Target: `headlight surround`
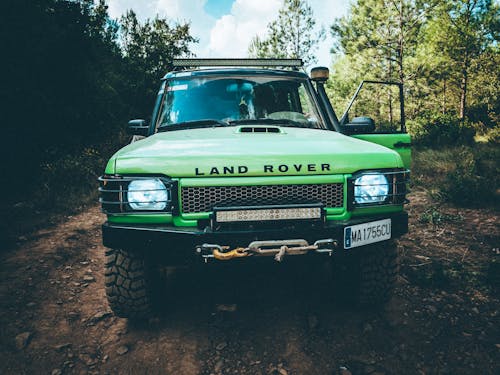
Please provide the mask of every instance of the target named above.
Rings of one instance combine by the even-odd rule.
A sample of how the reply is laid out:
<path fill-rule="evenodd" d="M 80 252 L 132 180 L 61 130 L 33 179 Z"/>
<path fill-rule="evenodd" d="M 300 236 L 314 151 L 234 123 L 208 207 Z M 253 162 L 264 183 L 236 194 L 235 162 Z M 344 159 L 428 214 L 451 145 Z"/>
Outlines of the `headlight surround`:
<path fill-rule="evenodd" d="M 127 199 L 128 204 L 132 210 L 163 211 L 171 200 L 170 190 L 166 187 L 160 179 L 156 178 L 144 179 L 133 180 L 128 184 Z"/>
<path fill-rule="evenodd" d="M 375 172 L 369 172 L 356 177 L 354 181 L 354 200 L 355 204 L 379 204 L 385 202 L 389 196 L 390 186 L 388 178 L 383 173 Z"/>

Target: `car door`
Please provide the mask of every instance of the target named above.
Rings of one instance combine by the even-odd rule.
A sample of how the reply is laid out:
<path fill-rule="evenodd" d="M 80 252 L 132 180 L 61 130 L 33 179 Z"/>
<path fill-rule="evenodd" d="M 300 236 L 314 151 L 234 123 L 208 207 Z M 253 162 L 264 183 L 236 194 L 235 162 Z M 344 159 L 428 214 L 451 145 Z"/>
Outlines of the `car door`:
<path fill-rule="evenodd" d="M 403 85 L 395 82 L 371 81 L 363 81 L 359 86 L 340 120 L 340 126 L 344 133 L 353 137 L 384 146 L 398 152 L 401 157 L 405 167 L 409 169 L 411 162 L 411 138 L 406 130 L 405 121 L 403 91 Z M 379 90 L 377 95 L 377 90 L 366 93 L 364 99 L 360 94 L 362 89 L 365 85 L 374 86 L 381 88 L 388 88 L 388 90 Z M 383 120 L 386 111 L 390 111 L 389 120 Z M 393 101 L 388 106 L 386 101 Z M 375 104 L 370 104 L 370 101 L 375 101 Z M 385 108 L 381 105 L 385 102 Z M 373 117 L 378 117 L 374 121 Z M 352 120 L 348 119 L 352 116 Z"/>

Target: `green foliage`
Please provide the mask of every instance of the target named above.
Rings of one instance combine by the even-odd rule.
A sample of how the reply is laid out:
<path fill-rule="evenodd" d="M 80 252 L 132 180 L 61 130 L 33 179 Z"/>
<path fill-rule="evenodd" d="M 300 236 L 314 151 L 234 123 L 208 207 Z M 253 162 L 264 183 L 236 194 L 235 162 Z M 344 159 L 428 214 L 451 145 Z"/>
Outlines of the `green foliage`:
<path fill-rule="evenodd" d="M 458 222 L 463 221 L 463 217 L 461 215 L 457 215 L 449 214 L 441 212 L 438 208 L 432 207 L 424 211 L 420 217 L 418 222 L 425 223 L 429 223 L 436 226 L 450 222 Z"/>
<path fill-rule="evenodd" d="M 459 121 L 456 116 L 450 115 L 446 115 L 436 114 L 438 115 L 423 116 L 417 120 L 408 121 L 408 130 L 412 136 L 412 139 L 415 144 L 433 147 L 455 146 L 464 145 L 470 145 L 474 144 L 475 128 L 469 121 Z"/>
<path fill-rule="evenodd" d="M 493 205 L 498 206 L 499 198 L 497 191 L 499 184 L 499 168 L 491 159 L 492 155 L 481 152 L 477 154 L 464 150 L 457 155 L 457 164 L 456 169 L 447 173 L 442 189 L 443 195 L 445 199 L 459 206 L 478 206 Z M 496 157 L 500 156 L 496 151 Z"/>
<path fill-rule="evenodd" d="M 419 120 L 428 113 L 454 114 L 458 117 L 491 129 L 496 127 L 500 118 L 500 101 L 498 97 L 500 82 L 500 50 L 498 46 L 500 26 L 500 3 L 489 0 L 406 0 L 398 1 L 358 0 L 353 2 L 348 15 L 335 21 L 330 29 L 335 41 L 332 50 L 338 53 L 332 68 L 332 82 L 326 87 L 334 103 L 344 103 L 362 79 L 394 80 L 405 84 L 406 115 L 409 120 Z M 385 104 L 379 103 L 381 110 Z"/>
<path fill-rule="evenodd" d="M 253 57 L 264 58 L 268 57 L 275 58 L 301 58 L 307 66 L 316 62 L 314 55 L 315 50 L 319 41 L 323 39 L 324 35 L 323 31 L 316 33 L 314 30 L 316 22 L 313 16 L 312 9 L 305 0 L 284 0 L 283 6 L 279 11 L 278 18 L 267 25 L 268 35 L 262 39 L 255 35 L 248 49 L 249 56 Z"/>
<path fill-rule="evenodd" d="M 152 109 L 152 104 L 158 89 L 159 80 L 168 72 L 173 69 L 172 61 L 174 57 L 186 56 L 190 54 L 189 45 L 198 41 L 190 35 L 189 24 L 179 24 L 171 25 L 168 20 L 157 17 L 151 20 L 147 20 L 141 24 L 134 11 L 130 10 L 120 19 L 122 47 L 127 73 L 133 80 L 131 85 L 127 87 L 127 93 L 135 111 L 135 116 L 139 115 L 143 117 L 149 115 Z"/>
<path fill-rule="evenodd" d="M 490 207 L 499 207 L 500 197 L 498 193 L 500 186 L 500 166 L 498 162 L 500 158 L 500 149 L 494 144 L 476 144 L 472 147 L 458 147 L 438 149 L 432 149 L 420 148 L 415 150 L 413 154 L 412 179 L 414 184 L 424 187 L 438 200 L 447 201 L 459 206 Z M 431 221 L 440 219 L 430 211 L 421 219 Z"/>
<path fill-rule="evenodd" d="M 64 0 L 7 0 L 0 2 L 0 33 L 3 51 L 3 81 L 0 87 L 0 100 L 3 109 L 2 134 L 5 141 L 0 149 L 1 166 L 0 189 L 3 197 L 2 206 L 33 201 L 51 208 L 64 200 L 80 201 L 82 195 L 96 190 L 95 177 L 102 172 L 107 158 L 126 142 L 123 132 L 126 122 L 132 117 L 148 115 L 152 110 L 154 93 L 158 89 L 160 77 L 169 69 L 173 57 L 189 54 L 189 46 L 194 40 L 189 33 L 189 24 L 171 25 L 165 20 L 157 18 L 141 26 L 130 12 L 121 23 L 109 18 L 104 0 L 97 1 L 83 0 L 74 1 Z M 126 34 L 123 43 L 119 40 L 120 30 Z"/>

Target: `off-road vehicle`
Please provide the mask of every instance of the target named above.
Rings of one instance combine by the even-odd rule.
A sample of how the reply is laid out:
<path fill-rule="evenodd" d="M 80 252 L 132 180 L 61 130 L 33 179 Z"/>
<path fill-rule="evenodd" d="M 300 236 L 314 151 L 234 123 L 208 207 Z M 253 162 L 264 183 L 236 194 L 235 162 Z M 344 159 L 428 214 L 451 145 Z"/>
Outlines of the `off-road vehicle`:
<path fill-rule="evenodd" d="M 103 226 L 103 242 L 106 247 L 105 282 L 109 305 L 118 316 L 138 318 L 148 316 L 154 304 L 153 292 L 158 266 L 190 265 L 217 262 L 233 264 L 256 261 L 274 262 L 322 260 L 345 268 L 343 283 L 355 287 L 358 302 L 370 305 L 382 304 L 389 298 L 397 275 L 397 251 L 393 240 L 407 232 L 408 218 L 404 209 L 409 175 L 410 141 L 404 125 L 403 87 L 396 83 L 367 81 L 362 83 L 339 120 L 323 88 L 329 74 L 327 68 L 313 68 L 310 76 L 301 71 L 302 61 L 287 59 L 182 59 L 174 61 L 174 70 L 163 77 L 151 121 L 133 120 L 128 124 L 135 141 L 121 149 L 110 159 L 100 180 L 100 201 L 108 220 Z M 399 128 L 381 132 L 370 117 L 357 117 L 349 121 L 349 112 L 361 87 L 368 83 L 395 85 L 399 92 Z"/>

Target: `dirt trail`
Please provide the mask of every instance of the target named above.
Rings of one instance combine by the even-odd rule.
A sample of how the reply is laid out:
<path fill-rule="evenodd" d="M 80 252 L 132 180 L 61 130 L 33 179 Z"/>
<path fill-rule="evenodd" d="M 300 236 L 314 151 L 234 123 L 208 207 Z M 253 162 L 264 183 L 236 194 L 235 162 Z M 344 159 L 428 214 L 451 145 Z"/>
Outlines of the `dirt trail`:
<path fill-rule="evenodd" d="M 282 374 L 500 374 L 500 338 L 498 281 L 499 233 L 498 214 L 488 210 L 468 210 L 445 207 L 426 213 L 429 203 L 423 191 L 412 195 L 410 234 L 400 240 L 402 274 L 395 297 L 384 311 L 374 312 L 353 310 L 332 297 L 329 274 L 320 267 L 284 267 L 274 264 L 259 268 L 212 268 L 197 272 L 185 269 L 169 271 L 164 309 L 158 317 L 142 325 L 135 325 L 124 319 L 114 317 L 107 306 L 104 292 L 102 269 L 104 251 L 100 237 L 100 225 L 104 220 L 97 207 L 67 219 L 65 223 L 20 238 L 18 248 L 3 254 L 0 269 L 0 372 L 6 374 Z M 430 217 L 434 224 L 421 222 Z"/>

